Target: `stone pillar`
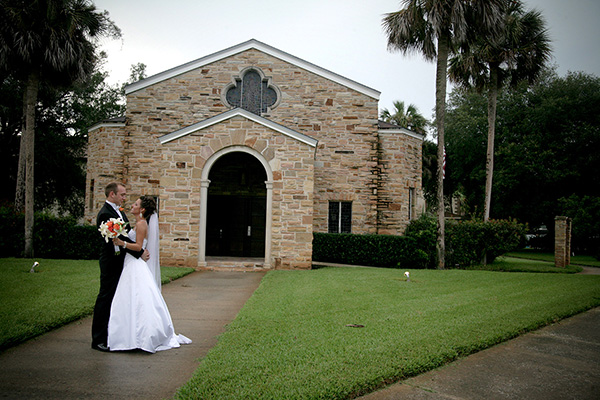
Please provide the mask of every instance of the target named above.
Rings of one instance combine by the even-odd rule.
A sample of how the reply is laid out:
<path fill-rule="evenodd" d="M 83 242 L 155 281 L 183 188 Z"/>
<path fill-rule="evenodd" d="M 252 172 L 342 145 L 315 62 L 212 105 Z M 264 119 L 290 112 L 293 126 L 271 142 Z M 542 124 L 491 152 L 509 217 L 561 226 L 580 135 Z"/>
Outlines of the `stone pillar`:
<path fill-rule="evenodd" d="M 200 212 L 199 231 L 199 254 L 198 267 L 207 267 L 205 255 L 206 249 L 206 237 L 207 215 L 207 208 L 208 188 L 211 181 L 207 179 L 205 180 L 201 180 Z"/>
<path fill-rule="evenodd" d="M 571 219 L 565 216 L 557 216 L 555 219 L 555 266 L 563 268 L 570 265 L 571 243 Z"/>
<path fill-rule="evenodd" d="M 266 201 L 266 212 L 265 235 L 265 254 L 264 269 L 271 269 L 271 253 L 272 231 L 272 209 L 273 187 L 273 181 L 266 181 L 267 196 Z"/>

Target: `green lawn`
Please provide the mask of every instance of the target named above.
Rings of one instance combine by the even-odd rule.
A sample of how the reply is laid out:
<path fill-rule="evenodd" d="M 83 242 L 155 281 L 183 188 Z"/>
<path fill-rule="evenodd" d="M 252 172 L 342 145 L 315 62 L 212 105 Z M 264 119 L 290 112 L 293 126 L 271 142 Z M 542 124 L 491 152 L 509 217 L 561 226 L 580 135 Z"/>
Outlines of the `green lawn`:
<path fill-rule="evenodd" d="M 581 266 L 571 265 L 564 268 L 555 267 L 553 259 L 551 263 L 542 259 L 534 259 L 514 257 L 510 257 L 506 255 L 497 258 L 492 264 L 486 265 L 478 265 L 466 268 L 472 270 L 482 270 L 508 272 L 539 272 L 548 273 L 571 274 L 580 272 L 584 269 Z"/>
<path fill-rule="evenodd" d="M 191 380 L 178 391 L 177 398 L 219 399 L 236 398 L 260 399 L 347 398 L 371 391 L 393 381 L 427 371 L 450 361 L 560 319 L 600 305 L 600 277 L 591 275 L 451 270 L 410 270 L 411 282 L 406 281 L 403 270 L 355 267 L 351 268 L 325 268 L 308 271 L 270 271 L 259 287 L 202 362 Z M 97 295 L 99 274 L 97 261 L 41 260 L 36 274 L 29 274 L 31 260 L 0 258 L 0 345 L 5 348 L 90 313 Z M 192 269 L 162 268 L 164 282 L 173 274 L 185 274 Z M 522 262 L 508 259 L 512 269 Z"/>
<path fill-rule="evenodd" d="M 410 270 L 411 281 L 407 283 L 402 270 L 370 268 L 324 268 L 310 271 L 273 271 L 268 273 L 257 290 L 202 362 L 191 380 L 178 391 L 177 399 L 296 399 L 315 398 L 342 399 L 369 392 L 388 383 L 432 369 L 445 363 L 560 319 L 600 305 L 600 277 L 571 274 L 513 273 L 454 270 Z M 349 327 L 353 324 L 365 327 Z"/>
<path fill-rule="evenodd" d="M 72 321 L 91 314 L 99 288 L 99 266 L 97 260 L 58 260 L 36 259 L 39 263 L 35 273 L 29 273 L 33 260 L 18 258 L 0 258 L 0 350 L 14 345 Z M 161 267 L 161 281 L 165 283 L 192 272 L 192 268 L 183 268 Z"/>
<path fill-rule="evenodd" d="M 549 262 L 554 263 L 554 254 L 541 252 L 534 250 L 522 250 L 520 251 L 507 253 L 506 256 L 525 259 L 540 260 Z M 581 255 L 571 256 L 571 265 L 579 265 L 596 267 L 600 267 L 600 261 L 592 256 Z"/>

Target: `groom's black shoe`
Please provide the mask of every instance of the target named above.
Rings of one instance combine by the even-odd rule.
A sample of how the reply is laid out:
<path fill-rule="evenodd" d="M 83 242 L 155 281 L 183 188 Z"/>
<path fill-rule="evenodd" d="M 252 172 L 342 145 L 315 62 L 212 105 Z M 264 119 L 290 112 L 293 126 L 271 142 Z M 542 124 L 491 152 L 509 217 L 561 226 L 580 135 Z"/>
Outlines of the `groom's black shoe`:
<path fill-rule="evenodd" d="M 108 352 L 110 351 L 107 345 L 102 343 L 96 345 L 92 344 L 92 349 L 104 352 Z"/>

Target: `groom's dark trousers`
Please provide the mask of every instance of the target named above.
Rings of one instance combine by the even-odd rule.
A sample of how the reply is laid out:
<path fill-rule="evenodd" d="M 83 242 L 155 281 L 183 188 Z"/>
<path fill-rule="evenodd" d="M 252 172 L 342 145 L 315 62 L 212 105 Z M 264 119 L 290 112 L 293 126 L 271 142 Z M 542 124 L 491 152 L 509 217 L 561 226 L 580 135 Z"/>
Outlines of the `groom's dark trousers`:
<path fill-rule="evenodd" d="M 100 289 L 95 303 L 92 326 L 92 347 L 102 344 L 107 345 L 108 326 L 111 304 L 122 272 L 125 255 L 125 251 L 122 251 L 116 256 L 113 242 L 110 239 L 107 244 L 104 238 L 99 234 L 98 235 L 102 241 L 102 246 L 99 260 L 100 270 Z M 97 216 L 97 227 L 111 218 L 119 218 L 118 214 L 110 204 L 106 203 L 101 209 Z M 131 254 L 138 258 L 143 254 L 143 251 L 135 252 L 127 250 Z M 121 235 L 120 239 L 130 242 L 132 242 L 129 238 Z M 126 215 L 122 212 L 124 222 L 128 222 Z M 127 226 L 127 231 L 132 227 Z"/>

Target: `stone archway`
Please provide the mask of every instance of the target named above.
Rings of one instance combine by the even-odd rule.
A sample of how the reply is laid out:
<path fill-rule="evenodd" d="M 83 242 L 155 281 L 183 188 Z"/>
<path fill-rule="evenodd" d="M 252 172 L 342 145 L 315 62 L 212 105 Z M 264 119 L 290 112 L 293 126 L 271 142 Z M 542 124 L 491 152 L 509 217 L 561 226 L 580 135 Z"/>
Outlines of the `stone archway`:
<path fill-rule="evenodd" d="M 260 162 L 253 156 L 245 152 L 231 152 L 220 157 L 213 165 L 209 173 L 210 186 L 209 186 L 207 203 L 206 256 L 260 257 L 264 256 L 265 240 L 266 206 L 266 174 Z"/>
<path fill-rule="evenodd" d="M 272 171 L 266 159 L 254 149 L 243 146 L 231 146 L 214 153 L 207 161 L 202 171 L 201 184 L 200 235 L 199 267 L 206 267 L 206 255 L 257 256 L 256 252 L 264 251 L 264 268 L 270 268 L 271 261 L 272 191 Z M 261 178 L 264 185 L 258 189 L 261 183 L 256 181 Z M 250 193 L 252 187 L 260 193 Z M 211 178 L 215 180 L 211 191 Z M 256 242 L 264 237 L 264 243 Z"/>

